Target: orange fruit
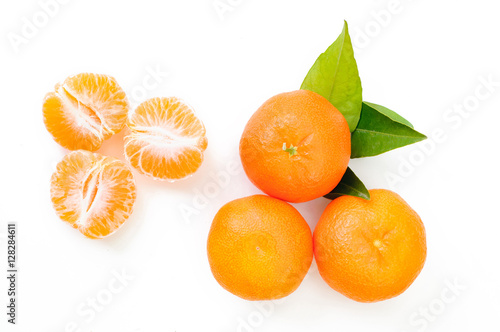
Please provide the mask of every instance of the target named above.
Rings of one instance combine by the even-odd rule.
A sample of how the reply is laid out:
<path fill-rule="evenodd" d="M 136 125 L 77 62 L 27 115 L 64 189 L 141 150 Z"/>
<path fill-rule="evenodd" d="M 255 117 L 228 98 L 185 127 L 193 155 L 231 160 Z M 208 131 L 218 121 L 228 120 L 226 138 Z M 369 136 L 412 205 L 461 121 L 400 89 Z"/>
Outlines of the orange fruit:
<path fill-rule="evenodd" d="M 235 295 L 247 300 L 266 300 L 277 299 L 287 296 L 297 289 L 305 276 L 313 260 L 312 236 L 309 226 L 297 210 L 289 204 L 280 200 L 264 195 L 257 195 L 234 200 L 228 203 L 219 210 L 214 219 L 209 233 L 207 247 L 209 263 L 213 274 L 218 283 L 224 288 Z"/>
<path fill-rule="evenodd" d="M 104 141 L 120 131 L 124 127 L 129 108 L 129 104 L 126 95 L 113 77 L 100 74 L 82 73 L 68 78 L 62 83 L 56 84 L 54 92 L 49 92 L 45 97 L 43 105 L 43 113 L 45 126 L 56 142 L 65 148 L 72 150 L 83 149 L 96 152 Z"/>
<path fill-rule="evenodd" d="M 371 197 L 369 201 L 349 196 L 342 196 L 332 201 L 324 211 L 314 231 L 314 250 L 318 269 L 323 279 L 335 290 L 356 301 L 363 302 L 375 302 L 392 298 L 404 292 L 413 282 L 422 270 L 426 257 L 426 237 L 424 225 L 416 212 L 397 194 L 387 189 L 369 190 Z"/>
<path fill-rule="evenodd" d="M 244 170 L 252 183 L 268 195 L 291 202 L 305 202 L 326 195 L 337 186 L 346 170 L 350 157 L 350 132 L 347 122 L 340 112 L 326 99 L 317 93 L 305 90 L 279 94 L 266 101 L 253 115 L 246 125 L 240 141 L 240 155 Z"/>
<path fill-rule="evenodd" d="M 207 147 L 206 131 L 202 122 L 195 114 L 194 110 L 178 98 L 172 97 L 168 98 L 152 98 L 139 105 L 129 118 L 128 123 L 131 133 L 125 137 L 125 155 L 130 164 L 141 173 L 156 179 L 173 181 L 189 177 L 201 166 L 203 159 L 203 153 Z"/>
<path fill-rule="evenodd" d="M 136 196 L 136 187 L 132 173 L 125 163 L 117 159 L 82 150 L 78 150 L 68 154 L 59 162 L 51 180 L 51 199 L 56 212 L 60 219 L 68 223 L 87 237 L 95 239 L 107 237 L 119 229 L 128 218 L 132 212 Z"/>

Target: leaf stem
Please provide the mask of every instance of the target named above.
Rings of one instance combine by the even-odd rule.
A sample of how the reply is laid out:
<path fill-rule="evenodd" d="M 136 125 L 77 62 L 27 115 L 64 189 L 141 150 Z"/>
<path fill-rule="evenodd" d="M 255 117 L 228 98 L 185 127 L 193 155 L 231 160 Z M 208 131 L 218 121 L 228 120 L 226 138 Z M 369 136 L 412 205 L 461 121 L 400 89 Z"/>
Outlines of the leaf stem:
<path fill-rule="evenodd" d="M 283 145 L 282 150 L 289 153 L 289 157 L 291 157 L 298 154 L 297 149 L 297 147 L 294 147 L 291 143 L 289 148 L 287 148 L 286 143 L 286 141 Z"/>

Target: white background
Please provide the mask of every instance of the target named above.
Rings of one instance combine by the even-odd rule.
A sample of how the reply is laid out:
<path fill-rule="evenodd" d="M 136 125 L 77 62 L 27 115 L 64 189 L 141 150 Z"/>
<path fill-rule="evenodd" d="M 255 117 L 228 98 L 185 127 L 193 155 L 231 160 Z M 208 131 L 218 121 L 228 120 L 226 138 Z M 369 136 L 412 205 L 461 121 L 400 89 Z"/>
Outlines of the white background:
<path fill-rule="evenodd" d="M 498 84 L 478 101 L 476 90 L 485 93 L 481 78 L 500 82 L 499 9 L 495 0 L 399 0 L 395 10 L 390 0 L 310 1 L 221 0 L 233 9 L 220 16 L 213 6 L 213 0 L 169 1 L 131 1 L 73 0 L 61 5 L 45 23 L 40 1 L 0 1 L 1 38 L 0 111 L 1 117 L 0 212 L 2 272 L 6 269 L 5 229 L 8 221 L 19 222 L 19 272 L 18 327 L 5 324 L 6 280 L 0 272 L 1 331 L 71 332 L 73 323 L 82 331 L 107 332 L 169 331 L 467 331 L 498 330 L 498 313 L 500 309 L 498 133 L 500 93 Z M 262 304 L 244 301 L 223 290 L 211 275 L 206 256 L 206 239 L 212 218 L 220 206 L 230 200 L 259 192 L 241 171 L 238 153 L 239 137 L 248 118 L 268 98 L 280 92 L 298 89 L 311 64 L 340 34 L 344 18 L 349 22 L 364 90 L 364 99 L 390 107 L 410 120 L 430 140 L 376 157 L 351 161 L 351 166 L 370 188 L 388 188 L 397 191 L 422 216 L 428 235 L 428 258 L 421 275 L 402 296 L 377 304 L 358 304 L 331 290 L 318 274 L 315 264 L 299 289 L 281 302 Z M 114 75 L 134 104 L 154 96 L 178 96 L 190 102 L 206 125 L 209 143 L 204 164 L 192 178 L 174 184 L 154 182 L 136 173 L 138 196 L 134 214 L 119 232 L 106 240 L 90 240 L 59 220 L 53 211 L 49 195 L 49 180 L 56 163 L 67 153 L 54 142 L 43 126 L 41 107 L 43 97 L 58 82 L 73 74 L 89 71 Z M 118 272 L 133 277 L 94 315 L 89 314 L 87 300 L 98 297 L 105 300 Z M 296 205 L 313 229 L 328 200 L 320 199 Z M 123 158 L 122 134 L 105 143 L 100 152 Z M 182 214 L 182 208 L 193 207 L 193 200 L 207 189 L 212 195 L 191 217 Z M 238 173 L 231 175 L 229 184 L 217 185 L 210 176 L 236 164 Z M 163 71 L 154 87 L 142 89 L 143 81 L 155 83 L 148 75 L 151 70 Z M 35 21 L 40 27 L 23 37 L 23 26 Z M 373 14 L 392 9 L 392 14 L 378 23 Z M 469 109 L 460 114 L 453 109 L 465 103 Z M 26 38 L 16 48 L 11 38 Z M 78 314 L 78 308 L 87 310 L 85 315 Z"/>

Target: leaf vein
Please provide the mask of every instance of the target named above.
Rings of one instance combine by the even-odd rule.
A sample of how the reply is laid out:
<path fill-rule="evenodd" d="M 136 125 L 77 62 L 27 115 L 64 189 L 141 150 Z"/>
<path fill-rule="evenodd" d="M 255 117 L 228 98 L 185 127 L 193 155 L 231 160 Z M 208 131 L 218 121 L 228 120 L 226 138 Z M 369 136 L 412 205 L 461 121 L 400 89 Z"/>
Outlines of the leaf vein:
<path fill-rule="evenodd" d="M 377 134 L 386 136 L 390 136 L 402 138 L 408 138 L 417 139 L 422 138 L 420 139 L 425 139 L 425 135 L 424 135 L 417 132 L 416 133 L 421 136 L 411 136 L 394 134 L 382 132 L 371 130 L 357 128 L 355 131 L 356 132 L 363 132 Z"/>

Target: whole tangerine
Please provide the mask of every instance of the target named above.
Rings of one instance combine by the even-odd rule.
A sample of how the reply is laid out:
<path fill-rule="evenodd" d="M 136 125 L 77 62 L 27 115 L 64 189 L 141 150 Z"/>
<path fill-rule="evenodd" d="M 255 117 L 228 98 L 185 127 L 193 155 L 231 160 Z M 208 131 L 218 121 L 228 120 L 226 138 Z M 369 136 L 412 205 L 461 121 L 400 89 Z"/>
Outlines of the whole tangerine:
<path fill-rule="evenodd" d="M 306 89 L 279 94 L 269 99 L 255 112 L 246 125 L 240 141 L 240 156 L 244 170 L 251 182 L 268 195 L 290 202 L 305 202 L 326 195 L 337 186 L 345 172 L 350 158 L 351 146 L 349 126 L 343 116 L 325 97 Z"/>
<path fill-rule="evenodd" d="M 264 195 L 255 195 L 234 200 L 226 204 L 217 212 L 210 229 L 207 245 L 208 258 L 212 273 L 219 284 L 228 291 L 246 300 L 269 300 L 282 298 L 292 293 L 298 288 L 309 269 L 313 258 L 313 248 L 311 231 L 307 223 L 297 210 L 289 204 L 280 200 Z"/>
<path fill-rule="evenodd" d="M 314 231 L 314 251 L 318 269 L 322 277 L 333 289 L 358 302 L 376 302 L 392 298 L 401 294 L 412 284 L 424 266 L 427 251 L 425 228 L 418 214 L 397 194 L 388 190 L 378 189 L 369 191 L 372 199 L 368 200 L 350 196 L 342 196 L 329 203 L 322 215 Z"/>

